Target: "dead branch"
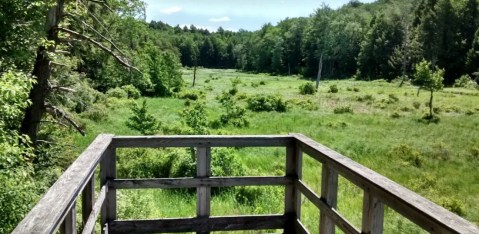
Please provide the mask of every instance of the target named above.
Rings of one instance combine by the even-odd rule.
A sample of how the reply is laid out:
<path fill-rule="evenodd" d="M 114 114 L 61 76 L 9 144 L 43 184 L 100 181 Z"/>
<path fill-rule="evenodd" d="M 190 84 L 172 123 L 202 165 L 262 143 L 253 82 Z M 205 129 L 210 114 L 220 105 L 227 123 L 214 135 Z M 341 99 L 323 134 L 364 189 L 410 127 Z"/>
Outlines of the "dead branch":
<path fill-rule="evenodd" d="M 57 107 L 52 105 L 49 103 L 45 103 L 46 111 L 53 116 L 53 118 L 60 121 L 65 120 L 73 127 L 83 136 L 87 135 L 86 134 L 84 130 L 65 112 Z"/>
<path fill-rule="evenodd" d="M 57 29 L 60 31 L 64 32 L 76 37 L 84 39 L 95 45 L 101 49 L 105 52 L 109 53 L 112 56 L 121 64 L 126 67 L 126 68 L 131 69 L 139 73 L 141 73 L 141 71 L 137 68 L 131 65 L 120 57 L 113 51 L 105 46 L 99 42 L 98 42 L 90 37 L 85 35 L 66 28 L 58 27 Z"/>

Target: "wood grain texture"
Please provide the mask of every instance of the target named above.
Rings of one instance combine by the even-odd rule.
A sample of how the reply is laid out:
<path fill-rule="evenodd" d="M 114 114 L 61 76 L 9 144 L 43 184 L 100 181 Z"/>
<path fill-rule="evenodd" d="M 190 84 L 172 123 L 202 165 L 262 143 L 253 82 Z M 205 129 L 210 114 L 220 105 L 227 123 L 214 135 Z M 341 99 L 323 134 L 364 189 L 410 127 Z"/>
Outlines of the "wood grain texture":
<path fill-rule="evenodd" d="M 295 139 L 291 136 L 279 135 L 270 135 L 264 136 L 260 135 L 244 136 L 237 136 L 219 135 L 217 136 L 211 135 L 205 136 L 157 136 L 125 137 L 114 137 L 112 142 L 113 146 L 120 148 L 136 148 L 147 147 L 151 148 L 172 147 L 270 147 L 289 146 L 293 144 Z"/>
<path fill-rule="evenodd" d="M 285 215 L 292 217 L 288 224 L 285 228 L 284 233 L 291 233 L 295 231 L 296 227 L 296 220 L 299 220 L 301 217 L 301 195 L 294 183 L 285 186 L 285 198 L 284 202 L 285 206 Z M 286 177 L 291 178 L 295 181 L 301 179 L 302 175 L 302 153 L 296 145 L 292 145 L 294 146 L 287 147 L 286 154 Z"/>
<path fill-rule="evenodd" d="M 365 191 L 363 198 L 363 204 L 362 227 L 362 233 L 367 234 L 379 234 L 383 233 L 384 213 L 384 204 L 376 197 L 369 193 Z"/>
<path fill-rule="evenodd" d="M 116 150 L 114 147 L 110 146 L 104 153 L 103 159 L 100 163 L 100 180 L 101 186 L 108 186 L 109 181 L 116 179 Z M 117 219 L 117 212 L 116 208 L 117 204 L 116 197 L 116 189 L 112 188 L 108 188 L 106 192 L 106 197 L 101 209 L 101 225 L 103 226 L 110 221 Z"/>
<path fill-rule="evenodd" d="M 94 173 L 91 178 L 88 181 L 82 193 L 82 218 L 83 226 L 85 226 L 93 208 L 93 202 L 95 195 L 95 186 L 94 181 L 95 183 Z"/>
<path fill-rule="evenodd" d="M 109 223 L 109 229 L 110 233 L 163 233 L 186 232 L 198 232 L 221 231 L 248 230 L 283 229 L 286 221 L 289 218 L 284 215 L 262 215 L 258 216 L 240 216 L 200 218 L 171 219 L 149 220 L 114 221 Z"/>
<path fill-rule="evenodd" d="M 326 216 L 330 218 L 336 226 L 340 228 L 344 233 L 351 234 L 361 234 L 360 230 L 355 227 L 345 218 L 334 209 L 332 208 L 314 192 L 309 188 L 301 180 L 296 182 L 298 188 L 305 197 L 312 203 L 322 212 L 324 212 Z"/>
<path fill-rule="evenodd" d="M 70 208 L 93 174 L 95 169 L 102 157 L 102 154 L 107 148 L 111 142 L 112 135 L 99 135 L 93 142 L 77 159 L 60 177 L 55 183 L 47 192 L 38 203 L 19 224 L 12 233 L 18 234 L 31 233 L 54 233 L 59 227 L 61 222 L 65 217 Z"/>
<path fill-rule="evenodd" d="M 293 184 L 293 178 L 281 176 L 261 176 L 259 177 L 221 177 L 199 178 L 169 178 L 147 179 L 117 179 L 110 181 L 110 187 L 117 189 L 148 189 L 159 188 L 163 189 L 186 188 L 192 188 L 204 186 L 213 187 L 223 187 L 246 186 L 271 186 L 288 185 Z"/>
<path fill-rule="evenodd" d="M 68 212 L 61 225 L 60 232 L 60 234 L 76 234 L 76 202 L 74 202 L 69 212 Z"/>
<path fill-rule="evenodd" d="M 344 177 L 358 186 L 376 195 L 382 201 L 390 207 L 402 215 L 431 233 L 464 233 L 475 234 L 479 233 L 479 228 L 466 220 L 411 191 L 385 177 L 358 163 L 300 134 L 294 134 L 301 148 L 304 152 L 322 163 L 326 163 Z"/>
<path fill-rule="evenodd" d="M 211 148 L 207 147 L 200 147 L 196 149 L 197 174 L 196 174 L 197 178 L 208 178 L 211 174 Z M 197 186 L 197 217 L 209 217 L 211 208 L 211 187 L 205 186 Z"/>
<path fill-rule="evenodd" d="M 327 205 L 333 209 L 336 209 L 337 205 L 338 185 L 338 173 L 331 168 L 327 164 L 323 164 L 322 167 L 321 195 L 321 198 Z M 319 230 L 320 234 L 335 234 L 335 225 L 333 221 L 327 214 L 325 211 L 320 211 L 320 223 Z"/>
<path fill-rule="evenodd" d="M 93 207 L 91 213 L 88 217 L 83 228 L 82 233 L 83 234 L 89 234 L 94 232 L 94 230 L 97 219 L 105 200 L 108 187 L 107 185 L 103 186 Z"/>

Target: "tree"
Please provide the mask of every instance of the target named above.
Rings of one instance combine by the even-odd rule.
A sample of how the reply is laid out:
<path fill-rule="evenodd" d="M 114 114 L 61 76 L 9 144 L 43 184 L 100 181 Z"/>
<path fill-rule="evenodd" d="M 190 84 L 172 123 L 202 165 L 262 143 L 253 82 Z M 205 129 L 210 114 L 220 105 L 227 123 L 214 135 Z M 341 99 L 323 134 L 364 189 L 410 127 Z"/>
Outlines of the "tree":
<path fill-rule="evenodd" d="M 444 74 L 444 70 L 436 68 L 434 72 L 431 68 L 431 63 L 425 60 L 424 60 L 417 64 L 416 67 L 415 81 L 419 88 L 426 90 L 430 92 L 429 107 L 429 115 L 426 116 L 426 119 L 430 121 L 434 119 L 433 110 L 433 98 L 434 92 L 441 90 L 443 87 Z"/>
<path fill-rule="evenodd" d="M 143 135 L 152 135 L 158 132 L 160 126 L 156 118 L 148 112 L 146 101 L 147 100 L 143 100 L 141 107 L 136 102 L 131 108 L 132 116 L 127 120 L 126 124 L 128 128 L 139 131 Z"/>

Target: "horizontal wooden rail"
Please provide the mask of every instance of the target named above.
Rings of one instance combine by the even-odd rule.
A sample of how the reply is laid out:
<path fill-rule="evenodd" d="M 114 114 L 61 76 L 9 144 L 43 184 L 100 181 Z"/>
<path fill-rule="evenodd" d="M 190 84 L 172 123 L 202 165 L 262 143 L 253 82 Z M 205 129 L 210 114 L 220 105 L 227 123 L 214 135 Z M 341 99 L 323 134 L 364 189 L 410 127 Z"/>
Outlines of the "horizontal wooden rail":
<path fill-rule="evenodd" d="M 163 189 L 186 188 L 193 188 L 201 186 L 214 187 L 223 187 L 246 186 L 265 186 L 288 185 L 293 183 L 293 178 L 282 176 L 277 176 L 275 177 L 221 177 L 199 178 L 176 178 L 172 179 L 168 178 L 154 179 L 117 179 L 110 181 L 110 186 L 116 189 L 144 189 L 159 188 Z"/>
<path fill-rule="evenodd" d="M 173 147 L 279 147 L 290 146 L 295 143 L 295 138 L 291 136 L 279 135 L 278 136 L 272 135 L 262 136 L 258 135 L 250 136 L 207 135 L 203 136 L 153 136 L 131 137 L 113 137 L 112 145 L 117 148 L 150 148 Z"/>
<path fill-rule="evenodd" d="M 198 232 L 221 231 L 248 230 L 281 229 L 283 229 L 289 217 L 285 215 L 260 215 L 256 216 L 240 216 L 220 217 L 198 218 L 169 219 L 149 220 L 114 221 L 109 223 L 109 233 L 163 233 L 186 232 Z"/>
<path fill-rule="evenodd" d="M 390 207 L 427 231 L 433 233 L 479 233 L 479 228 L 466 220 L 430 201 L 362 165 L 300 134 L 294 134 L 298 144 L 302 151 L 322 163 L 327 165 L 339 173 L 339 174 L 371 194 L 373 194 Z"/>
<path fill-rule="evenodd" d="M 93 142 L 78 158 L 60 177 L 42 198 L 39 202 L 12 232 L 16 234 L 33 233 L 53 233 L 57 230 L 69 211 L 71 210 L 77 198 L 92 176 L 94 171 L 102 157 L 102 153 L 109 147 L 113 135 L 99 135 Z"/>

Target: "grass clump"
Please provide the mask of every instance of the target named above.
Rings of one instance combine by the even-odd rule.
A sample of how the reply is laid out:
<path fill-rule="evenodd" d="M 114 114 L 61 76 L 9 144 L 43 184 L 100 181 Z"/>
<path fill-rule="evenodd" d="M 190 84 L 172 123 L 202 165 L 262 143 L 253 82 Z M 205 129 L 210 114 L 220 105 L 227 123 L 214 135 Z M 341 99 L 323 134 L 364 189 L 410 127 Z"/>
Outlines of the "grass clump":
<path fill-rule="evenodd" d="M 195 101 L 201 98 L 203 94 L 202 92 L 194 90 L 186 90 L 181 92 L 180 92 L 177 97 L 180 99 L 186 99 L 190 100 Z"/>
<path fill-rule="evenodd" d="M 418 151 L 410 146 L 405 144 L 401 144 L 399 145 L 394 147 L 389 153 L 390 155 L 394 157 L 399 158 L 405 163 L 403 164 L 409 165 L 420 168 L 423 164 L 424 160 L 422 154 Z"/>
<path fill-rule="evenodd" d="M 333 112 L 336 114 L 349 114 L 347 113 L 352 114 L 353 112 L 353 108 L 352 110 L 351 106 L 339 106 L 341 107 L 336 107 Z"/>
<path fill-rule="evenodd" d="M 331 85 L 329 88 L 328 93 L 338 93 L 339 91 L 338 87 L 336 86 L 338 85 Z"/>
<path fill-rule="evenodd" d="M 265 95 L 257 95 L 247 99 L 247 108 L 252 111 L 255 112 L 269 112 L 273 111 L 280 112 L 287 112 L 288 108 L 287 103 L 283 100 L 281 96 Z"/>

